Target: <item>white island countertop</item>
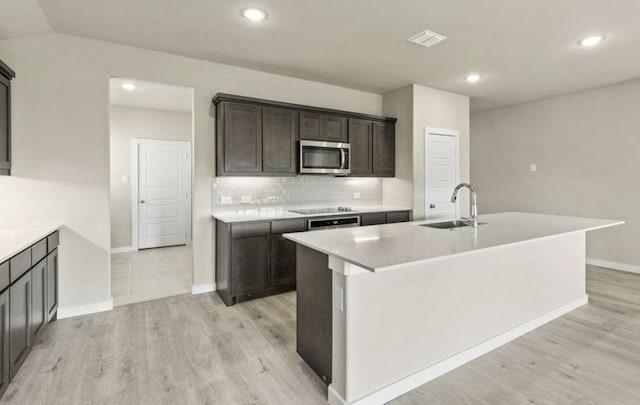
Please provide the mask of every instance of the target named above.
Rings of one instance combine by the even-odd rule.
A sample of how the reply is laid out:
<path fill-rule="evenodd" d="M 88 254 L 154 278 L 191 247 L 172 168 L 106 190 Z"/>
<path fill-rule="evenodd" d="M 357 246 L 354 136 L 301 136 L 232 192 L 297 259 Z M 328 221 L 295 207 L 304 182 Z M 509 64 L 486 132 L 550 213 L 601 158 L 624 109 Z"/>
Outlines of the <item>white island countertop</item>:
<path fill-rule="evenodd" d="M 215 210 L 211 216 L 216 219 L 226 223 L 271 220 L 289 219 L 344 215 L 354 215 L 366 213 L 406 211 L 411 211 L 411 208 L 391 206 L 353 206 L 351 211 L 347 211 L 327 213 L 303 214 L 296 213 L 291 211 L 299 207 L 264 207 L 240 209 L 226 209 Z"/>
<path fill-rule="evenodd" d="M 623 221 L 511 212 L 494 214 L 480 215 L 478 220 L 485 225 L 479 225 L 475 232 L 471 227 L 464 227 L 448 229 L 436 229 L 419 225 L 433 222 L 442 222 L 442 220 L 392 224 L 285 234 L 284 237 L 307 247 L 344 260 L 368 270 L 375 272 L 390 270 L 411 264 L 417 264 L 486 249 L 569 233 L 589 231 L 624 224 Z"/>
<path fill-rule="evenodd" d="M 4 262 L 60 228 L 62 226 L 58 224 L 50 224 L 48 225 L 43 225 L 19 227 L 0 227 L 0 263 Z"/>

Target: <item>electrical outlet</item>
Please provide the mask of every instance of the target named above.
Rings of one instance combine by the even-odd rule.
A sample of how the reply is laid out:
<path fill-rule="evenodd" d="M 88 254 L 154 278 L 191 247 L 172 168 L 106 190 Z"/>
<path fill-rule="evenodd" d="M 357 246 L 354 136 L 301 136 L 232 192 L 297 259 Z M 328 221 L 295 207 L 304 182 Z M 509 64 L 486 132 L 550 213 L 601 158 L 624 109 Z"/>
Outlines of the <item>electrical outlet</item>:
<path fill-rule="evenodd" d="M 353 195 L 353 199 L 360 199 L 361 197 L 361 193 L 359 192 L 354 192 Z"/>
<path fill-rule="evenodd" d="M 537 170 L 537 166 L 534 162 L 534 164 L 531 164 L 530 169 L 531 172 L 536 172 Z"/>
<path fill-rule="evenodd" d="M 232 198 L 233 197 L 227 196 L 221 196 L 220 199 L 220 204 L 223 205 L 228 205 L 233 203 Z"/>
<path fill-rule="evenodd" d="M 242 196 L 241 199 L 241 203 L 246 204 L 250 203 L 252 202 L 252 198 L 249 196 Z"/>
<path fill-rule="evenodd" d="M 122 183 L 128 183 L 129 181 L 129 176 L 127 175 L 122 175 Z"/>
<path fill-rule="evenodd" d="M 344 311 L 344 299 L 343 288 L 339 287 L 335 287 L 335 304 L 336 308 L 340 311 Z"/>

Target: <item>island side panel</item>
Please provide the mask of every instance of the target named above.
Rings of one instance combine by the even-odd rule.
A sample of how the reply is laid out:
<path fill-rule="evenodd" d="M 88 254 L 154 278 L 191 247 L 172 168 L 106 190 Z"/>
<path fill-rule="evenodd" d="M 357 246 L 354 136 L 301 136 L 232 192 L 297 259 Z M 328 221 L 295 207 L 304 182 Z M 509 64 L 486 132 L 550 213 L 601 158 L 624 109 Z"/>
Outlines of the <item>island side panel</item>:
<path fill-rule="evenodd" d="M 328 266 L 328 255 L 298 244 L 296 250 L 297 338 L 297 352 L 325 383 L 330 383 L 332 376 L 331 370 L 332 364 L 332 272 Z"/>
<path fill-rule="evenodd" d="M 444 361 L 458 354 L 529 322 L 533 323 L 542 316 L 585 299 L 585 232 L 581 232 L 483 250 L 451 258 L 379 273 L 365 272 L 352 276 L 346 276 L 345 300 L 346 304 L 345 349 L 346 386 L 342 387 L 335 380 L 333 387 L 347 403 L 384 392 L 391 392 L 387 386 Z"/>

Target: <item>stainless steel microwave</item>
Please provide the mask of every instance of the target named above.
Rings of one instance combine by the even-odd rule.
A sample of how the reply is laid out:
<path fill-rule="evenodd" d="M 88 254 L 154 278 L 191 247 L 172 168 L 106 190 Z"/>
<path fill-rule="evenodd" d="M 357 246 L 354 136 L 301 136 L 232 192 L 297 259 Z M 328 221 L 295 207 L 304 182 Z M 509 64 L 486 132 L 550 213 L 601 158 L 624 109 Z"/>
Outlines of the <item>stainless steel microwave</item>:
<path fill-rule="evenodd" d="M 318 141 L 300 140 L 299 155 L 300 174 L 323 174 L 346 175 L 350 174 L 350 145 L 347 143 L 339 143 Z"/>

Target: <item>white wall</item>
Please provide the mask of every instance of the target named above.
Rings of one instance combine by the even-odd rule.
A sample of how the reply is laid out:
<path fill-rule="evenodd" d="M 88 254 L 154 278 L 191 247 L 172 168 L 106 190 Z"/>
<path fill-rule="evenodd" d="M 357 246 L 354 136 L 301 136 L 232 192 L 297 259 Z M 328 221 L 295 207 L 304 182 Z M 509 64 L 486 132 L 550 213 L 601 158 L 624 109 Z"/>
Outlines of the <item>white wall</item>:
<path fill-rule="evenodd" d="M 454 129 L 460 131 L 460 154 L 459 158 L 460 172 L 460 182 L 466 182 L 469 178 L 469 156 L 470 150 L 469 131 L 469 97 L 420 85 L 414 84 L 384 95 L 384 112 L 388 115 L 401 116 L 403 122 L 398 124 L 396 130 L 396 150 L 397 179 L 385 179 L 383 186 L 383 200 L 385 204 L 408 205 L 413 207 L 414 219 L 422 219 L 425 215 L 425 156 L 424 152 L 425 128 L 432 127 Z M 464 213 L 468 204 L 468 196 L 465 192 L 458 201 Z M 410 119 L 411 126 L 405 124 Z M 411 108 L 411 113 L 406 111 Z"/>
<path fill-rule="evenodd" d="M 638 186 L 640 138 L 640 80 L 626 83 L 527 104 L 471 114 L 473 152 L 471 158 L 472 180 L 479 190 L 479 201 L 482 212 L 493 212 L 515 210 L 553 214 L 619 219 L 627 221 L 626 225 L 593 233 L 588 236 L 587 253 L 588 257 L 640 266 L 640 250 L 636 247 L 640 230 L 640 190 Z M 537 172 L 530 172 L 531 163 L 537 164 Z"/>
<path fill-rule="evenodd" d="M 192 114 L 188 112 L 183 112 L 111 105 L 109 109 L 110 115 L 110 152 L 111 202 L 111 248 L 131 247 L 131 207 L 131 190 L 132 182 L 136 180 L 131 178 L 131 146 L 133 138 L 163 140 L 192 141 Z M 123 174 L 128 176 L 128 182 L 124 183 L 122 179 Z"/>
<path fill-rule="evenodd" d="M 382 99 L 380 95 L 146 50 L 58 34 L 49 34 L 0 41 L 0 57 L 18 73 L 14 83 L 13 115 L 14 131 L 14 178 L 0 178 L 0 226 L 12 223 L 26 224 L 46 221 L 62 221 L 70 228 L 65 247 L 61 252 L 60 307 L 72 307 L 104 302 L 110 298 L 109 273 L 110 262 L 109 155 L 109 76 L 123 77 L 184 86 L 194 88 L 194 208 L 193 212 L 194 284 L 211 284 L 214 279 L 213 223 L 210 215 L 212 206 L 212 183 L 215 171 L 214 119 L 210 115 L 211 98 L 217 92 L 233 93 L 263 98 L 373 114 L 382 114 Z"/>

